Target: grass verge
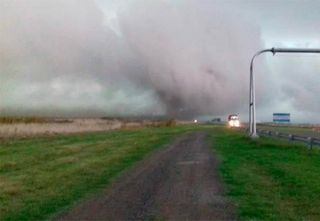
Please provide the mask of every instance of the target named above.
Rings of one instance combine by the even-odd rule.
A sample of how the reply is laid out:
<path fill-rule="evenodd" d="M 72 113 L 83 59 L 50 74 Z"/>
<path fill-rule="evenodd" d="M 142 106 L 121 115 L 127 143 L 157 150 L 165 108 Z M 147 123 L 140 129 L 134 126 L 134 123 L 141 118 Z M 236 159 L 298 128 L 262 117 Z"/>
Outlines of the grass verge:
<path fill-rule="evenodd" d="M 221 162 L 220 170 L 227 187 L 227 194 L 236 206 L 240 220 L 320 220 L 320 154 L 319 150 L 314 150 L 310 151 L 304 146 L 297 145 L 283 141 L 266 138 L 260 138 L 256 140 L 252 140 L 241 132 L 220 128 L 216 128 L 211 137 L 212 144 Z"/>
<path fill-rule="evenodd" d="M 289 134 L 305 136 L 309 137 L 320 138 L 320 131 L 319 127 L 311 127 L 291 126 L 290 125 L 284 126 L 278 125 L 280 126 L 278 126 L 259 125 L 258 124 L 258 129 L 268 130 L 273 131 L 281 132 Z"/>
<path fill-rule="evenodd" d="M 73 135 L 60 135 L 53 137 L 32 138 L 26 139 L 4 140 L 0 141 L 0 220 L 37 220 L 48 219 L 54 214 L 69 207 L 75 202 L 81 199 L 91 193 L 94 193 L 106 187 L 115 177 L 151 152 L 165 145 L 178 135 L 196 129 L 192 127 L 184 126 L 185 127 L 163 128 L 153 128 L 132 130 L 104 132 Z"/>

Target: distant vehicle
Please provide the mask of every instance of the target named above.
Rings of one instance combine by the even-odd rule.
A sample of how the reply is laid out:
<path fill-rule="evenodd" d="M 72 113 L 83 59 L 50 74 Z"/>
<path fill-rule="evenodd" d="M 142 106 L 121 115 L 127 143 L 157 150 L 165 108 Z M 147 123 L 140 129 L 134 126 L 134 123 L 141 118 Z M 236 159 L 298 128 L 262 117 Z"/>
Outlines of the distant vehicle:
<path fill-rule="evenodd" d="M 240 123 L 239 116 L 236 114 L 232 114 L 228 116 L 228 125 L 231 127 L 240 127 Z"/>

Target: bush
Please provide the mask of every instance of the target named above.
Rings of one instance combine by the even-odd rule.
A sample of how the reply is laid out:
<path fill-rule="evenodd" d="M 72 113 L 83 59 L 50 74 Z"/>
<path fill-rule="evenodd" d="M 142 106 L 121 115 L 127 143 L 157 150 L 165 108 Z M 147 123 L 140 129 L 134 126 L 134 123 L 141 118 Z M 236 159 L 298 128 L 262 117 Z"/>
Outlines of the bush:
<path fill-rule="evenodd" d="M 176 125 L 177 124 L 175 119 L 172 119 L 168 120 L 165 124 L 166 127 L 175 127 Z"/>

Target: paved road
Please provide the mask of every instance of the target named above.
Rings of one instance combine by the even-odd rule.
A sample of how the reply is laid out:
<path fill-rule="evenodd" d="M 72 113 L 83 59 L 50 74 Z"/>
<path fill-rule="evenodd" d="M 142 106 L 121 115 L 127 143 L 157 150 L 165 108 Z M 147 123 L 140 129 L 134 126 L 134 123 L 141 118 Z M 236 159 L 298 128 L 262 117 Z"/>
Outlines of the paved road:
<path fill-rule="evenodd" d="M 155 154 L 148 159 L 141 163 L 129 173 L 118 180 L 111 189 L 97 198 L 90 200 L 75 208 L 68 213 L 61 216 L 58 220 L 169 220 L 234 220 L 233 206 L 225 201 L 223 194 L 223 189 L 217 171 L 217 163 L 206 141 L 206 133 L 198 132 L 189 135 L 185 135 L 179 138 L 168 148 Z"/>

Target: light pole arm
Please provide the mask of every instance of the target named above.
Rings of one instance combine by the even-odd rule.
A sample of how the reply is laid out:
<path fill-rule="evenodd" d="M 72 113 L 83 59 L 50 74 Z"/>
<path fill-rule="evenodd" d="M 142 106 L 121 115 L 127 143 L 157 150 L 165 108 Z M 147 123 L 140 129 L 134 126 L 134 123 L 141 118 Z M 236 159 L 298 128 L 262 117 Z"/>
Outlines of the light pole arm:
<path fill-rule="evenodd" d="M 277 53 L 320 53 L 320 48 L 315 48 L 311 49 L 305 48 L 273 48 L 269 49 L 265 49 L 257 52 L 252 58 L 250 64 L 250 82 L 249 103 L 249 126 L 250 136 L 253 137 L 257 137 L 256 128 L 256 115 L 255 96 L 255 81 L 254 77 L 253 70 L 254 59 L 261 54 L 266 52 L 270 52 L 274 55 Z"/>
<path fill-rule="evenodd" d="M 270 49 L 266 49 L 266 50 L 270 50 L 273 54 L 280 53 L 320 53 L 320 49 L 314 49 L 298 48 L 274 48 Z"/>

